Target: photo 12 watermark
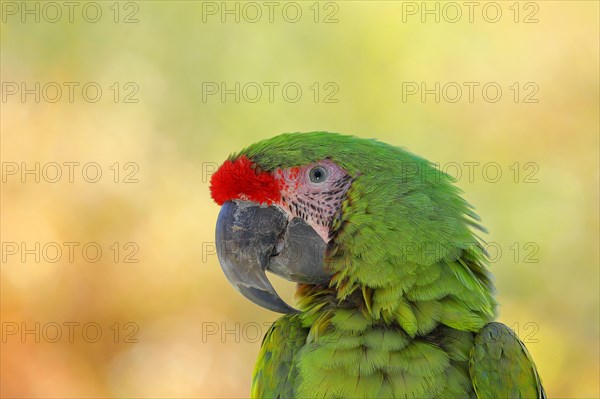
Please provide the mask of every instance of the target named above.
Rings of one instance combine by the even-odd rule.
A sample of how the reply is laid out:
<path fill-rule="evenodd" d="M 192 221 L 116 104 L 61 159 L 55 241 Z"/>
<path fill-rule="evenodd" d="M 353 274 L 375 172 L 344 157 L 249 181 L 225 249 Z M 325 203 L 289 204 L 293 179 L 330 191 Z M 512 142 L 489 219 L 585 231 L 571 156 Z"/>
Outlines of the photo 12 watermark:
<path fill-rule="evenodd" d="M 104 244 L 94 241 L 80 242 L 82 241 L 68 241 L 62 242 L 50 241 L 46 242 L 36 241 L 31 242 L 21 241 L 4 241 L 0 244 L 2 262 L 6 264 L 11 263 L 87 263 L 96 263 L 104 259 L 116 263 L 139 263 L 138 255 L 140 248 L 139 244 L 133 241 L 123 242 L 113 242 L 108 244 Z"/>
<path fill-rule="evenodd" d="M 73 183 L 78 182 L 93 183 L 97 183 L 103 180 L 115 183 L 124 183 L 129 184 L 140 182 L 138 174 L 140 169 L 139 164 L 135 162 L 117 162 L 102 165 L 97 162 L 64 161 L 58 162 L 21 162 L 7 161 L 1 163 L 1 176 L 2 183 L 14 182 L 23 183 Z"/>
<path fill-rule="evenodd" d="M 52 81 L 48 82 L 32 81 L 3 81 L 1 84 L 1 97 L 2 103 L 14 102 L 29 103 L 27 102 L 44 103 L 74 103 L 78 102 L 89 103 L 98 103 L 103 99 L 117 103 L 123 103 L 130 104 L 139 103 L 139 94 L 140 88 L 138 84 L 132 81 L 124 82 L 115 81 L 107 84 L 91 81 L 84 82 L 74 81 L 62 82 Z"/>
<path fill-rule="evenodd" d="M 474 81 L 466 81 L 460 82 L 452 81 L 448 82 L 432 81 L 427 82 L 423 81 L 406 81 L 401 83 L 401 99 L 402 103 L 414 102 L 429 103 L 477 103 L 475 102 L 496 103 L 501 102 L 501 100 L 528 104 L 540 102 L 538 95 L 540 90 L 539 84 L 533 81 L 525 82 L 512 82 L 508 84 L 504 84 L 493 81 L 482 82 Z"/>
<path fill-rule="evenodd" d="M 201 6 L 201 22 L 206 23 L 246 23 L 250 24 L 263 22 L 295 24 L 304 21 L 326 24 L 334 24 L 339 22 L 339 16 L 340 6 L 338 2 L 326 1 L 265 1 L 261 2 L 249 1 L 202 1 Z"/>
<path fill-rule="evenodd" d="M 464 1 L 460 2 L 450 1 L 446 2 L 438 1 L 401 1 L 401 17 L 402 23 L 418 22 L 423 23 L 447 23 L 451 24 L 462 23 L 483 23 L 494 24 L 504 21 L 511 21 L 515 23 L 534 24 L 539 23 L 539 13 L 540 7 L 538 2 L 508 1 Z"/>
<path fill-rule="evenodd" d="M 507 164 L 495 161 L 467 161 L 457 162 L 452 161 L 443 163 L 433 163 L 436 169 L 424 168 L 421 164 L 412 162 L 403 162 L 400 167 L 399 173 L 404 181 L 414 180 L 415 176 L 420 181 L 432 181 L 439 182 L 447 175 L 456 183 L 462 182 L 467 183 L 497 183 L 504 181 L 515 183 L 532 184 L 539 183 L 539 174 L 540 168 L 538 163 L 533 161 L 514 162 L 510 164 Z"/>
<path fill-rule="evenodd" d="M 509 181 L 514 183 L 535 184 L 540 182 L 540 167 L 538 163 L 533 161 L 516 161 L 509 164 L 497 161 L 481 161 L 469 161 L 437 163 L 432 164 L 435 168 L 423 167 L 422 163 L 414 162 L 402 162 L 396 171 L 401 181 L 415 180 L 440 182 L 448 176 L 456 183 L 462 182 L 467 183 L 498 183 L 502 181 Z M 202 162 L 201 169 L 201 178 L 203 183 L 208 183 L 221 164 L 217 162 Z"/>
<path fill-rule="evenodd" d="M 89 343 L 96 343 L 103 341 L 117 343 L 138 343 L 139 339 L 137 335 L 139 331 L 139 325 L 134 322 L 115 322 L 108 325 L 104 325 L 97 322 L 91 321 L 83 323 L 75 321 L 26 322 L 3 321 L 1 324 L 2 343 L 76 343 L 80 342 Z"/>
<path fill-rule="evenodd" d="M 272 322 L 227 322 L 205 321 L 201 323 L 201 343 L 248 343 L 252 344 L 261 343 L 272 325 Z M 506 325 L 519 337 L 524 344 L 535 344 L 539 343 L 539 339 L 538 335 L 540 328 L 539 324 L 532 321 L 522 322 L 516 321 Z M 311 331 L 311 335 L 315 341 L 319 341 L 329 343 L 335 343 L 342 337 L 326 329 L 322 331 L 316 325 Z M 477 329 L 481 325 L 472 323 L 456 326 L 468 331 L 472 331 Z M 418 326 L 413 322 L 408 322 L 403 324 L 403 326 L 410 329 L 412 327 L 416 330 Z"/>
<path fill-rule="evenodd" d="M 302 84 L 298 82 L 291 81 L 285 82 L 267 81 L 259 82 L 238 82 L 240 81 L 228 82 L 221 81 L 219 82 L 214 81 L 210 82 L 202 82 L 202 103 L 256 103 L 262 101 L 266 101 L 270 103 L 282 102 L 287 103 L 297 103 L 303 100 L 326 104 L 339 103 L 338 93 L 340 89 L 339 85 L 335 82 L 312 82 L 309 84 Z"/>
<path fill-rule="evenodd" d="M 97 24 L 102 21 L 111 21 L 116 24 L 120 23 L 127 24 L 138 24 L 139 20 L 140 3 L 132 1 L 1 1 L 0 5 L 1 19 L 2 23 L 36 23 L 55 24 L 60 22 Z"/>
<path fill-rule="evenodd" d="M 432 260 L 445 258 L 450 253 L 455 252 L 455 248 L 461 248 L 467 253 L 481 253 L 485 256 L 485 260 L 491 265 L 502 261 L 517 264 L 535 264 L 539 263 L 540 246 L 538 242 L 530 240 L 503 243 L 495 241 L 455 243 L 450 247 L 446 244 L 437 243 L 403 242 L 396 246 L 398 252 L 395 261 L 402 262 L 429 264 Z M 217 244 L 213 241 L 206 241 L 201 243 L 201 263 L 208 263 L 216 260 L 217 252 Z M 238 244 L 230 249 L 226 243 L 219 246 L 222 254 L 230 252 L 232 258 L 245 259 L 253 255 L 253 248 L 242 249 Z M 302 250 L 296 251 L 290 249 L 287 256 L 290 260 L 299 259 L 305 260 L 309 253 L 319 253 L 315 251 L 308 251 Z M 337 258 L 328 261 L 340 263 L 352 262 L 352 259 L 345 260 Z M 322 262 L 321 257 L 314 261 Z"/>

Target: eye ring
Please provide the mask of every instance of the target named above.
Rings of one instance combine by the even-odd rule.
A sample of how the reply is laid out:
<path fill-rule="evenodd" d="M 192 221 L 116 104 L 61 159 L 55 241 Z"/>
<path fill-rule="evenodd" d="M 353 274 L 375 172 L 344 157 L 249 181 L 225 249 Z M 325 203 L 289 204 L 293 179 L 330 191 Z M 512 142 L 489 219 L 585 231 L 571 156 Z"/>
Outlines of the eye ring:
<path fill-rule="evenodd" d="M 319 184 L 324 182 L 327 178 L 328 177 L 328 173 L 327 169 L 321 166 L 316 166 L 310 170 L 309 175 L 310 181 L 313 183 Z"/>

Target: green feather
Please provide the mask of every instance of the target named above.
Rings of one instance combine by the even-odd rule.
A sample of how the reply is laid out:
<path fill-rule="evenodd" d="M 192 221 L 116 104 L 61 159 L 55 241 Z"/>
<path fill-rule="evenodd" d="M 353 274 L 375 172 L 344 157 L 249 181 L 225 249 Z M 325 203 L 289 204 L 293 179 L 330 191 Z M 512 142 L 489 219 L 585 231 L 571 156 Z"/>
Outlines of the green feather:
<path fill-rule="evenodd" d="M 544 397 L 539 376 L 524 346 L 508 328 L 492 322 L 496 311 L 492 281 L 481 239 L 476 233 L 486 233 L 478 217 L 453 184 L 454 180 L 428 161 L 400 148 L 373 140 L 322 132 L 287 133 L 252 145 L 229 158 L 246 155 L 262 170 L 268 171 L 310 164 L 325 159 L 335 161 L 353 180 L 332 227 L 333 237 L 328 246 L 325 263 L 335 274 L 328 286 L 299 285 L 297 295 L 300 314 L 280 318 L 267 333 L 254 374 L 252 396 L 259 397 L 363 398 L 368 397 L 403 398 L 459 398 Z"/>
<path fill-rule="evenodd" d="M 511 329 L 500 323 L 489 323 L 479 332 L 475 339 L 470 358 L 470 372 L 475 391 L 480 399 L 495 398 L 501 399 L 508 398 L 545 398 L 545 393 L 535 366 L 527 350 L 523 344 Z"/>

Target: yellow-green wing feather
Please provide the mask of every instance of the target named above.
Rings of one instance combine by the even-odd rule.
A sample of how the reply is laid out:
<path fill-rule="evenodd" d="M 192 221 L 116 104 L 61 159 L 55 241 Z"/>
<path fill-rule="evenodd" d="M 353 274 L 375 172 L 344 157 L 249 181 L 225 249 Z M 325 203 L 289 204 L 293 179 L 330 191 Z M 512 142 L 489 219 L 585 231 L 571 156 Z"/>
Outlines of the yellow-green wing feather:
<path fill-rule="evenodd" d="M 546 396 L 534 363 L 524 345 L 510 328 L 501 323 L 493 322 L 485 325 L 476 336 L 470 357 L 470 373 L 474 388 L 478 398 L 483 399 L 522 398 L 545 399 Z"/>
<path fill-rule="evenodd" d="M 285 315 L 277 320 L 270 328 L 264 338 L 256 365 L 254 370 L 251 394 L 251 398 L 295 398 L 294 385 L 296 381 L 297 373 L 295 366 L 295 356 L 298 350 L 305 344 L 308 330 L 301 327 L 299 315 Z"/>

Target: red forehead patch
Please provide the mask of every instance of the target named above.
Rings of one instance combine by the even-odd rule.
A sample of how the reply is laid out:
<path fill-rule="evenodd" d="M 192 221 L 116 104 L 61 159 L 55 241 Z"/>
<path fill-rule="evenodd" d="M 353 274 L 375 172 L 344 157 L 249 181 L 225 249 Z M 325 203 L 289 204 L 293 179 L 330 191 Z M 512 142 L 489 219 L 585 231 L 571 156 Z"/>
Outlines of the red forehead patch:
<path fill-rule="evenodd" d="M 213 199 L 217 204 L 221 205 L 226 201 L 238 199 L 248 200 L 261 204 L 265 203 L 269 205 L 279 201 L 281 197 L 279 186 L 273 175 L 267 172 L 257 172 L 252 162 L 246 156 L 242 156 L 233 161 L 228 160 L 212 175 L 210 185 L 211 195 Z"/>

